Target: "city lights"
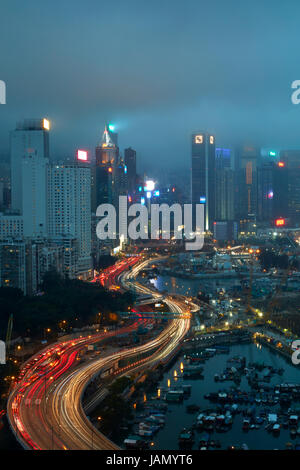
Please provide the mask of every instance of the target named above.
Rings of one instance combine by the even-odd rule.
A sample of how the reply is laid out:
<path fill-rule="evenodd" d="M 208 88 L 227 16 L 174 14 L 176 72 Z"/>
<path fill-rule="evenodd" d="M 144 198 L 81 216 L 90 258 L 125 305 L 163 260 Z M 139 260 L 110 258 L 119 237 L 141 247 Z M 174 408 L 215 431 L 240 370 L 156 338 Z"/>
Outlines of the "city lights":
<path fill-rule="evenodd" d="M 18 2 L 18 9 L 5 2 L 2 56 L 9 101 L 6 107 L 6 84 L 0 79 L 1 138 L 0 167 L 0 302 L 2 338 L 0 342 L 0 448 L 36 450 L 100 451 L 100 465 L 181 464 L 203 465 L 202 450 L 300 450 L 300 368 L 300 333 L 300 147 L 296 117 L 300 110 L 300 80 L 292 81 L 295 68 L 300 2 L 278 2 L 275 7 L 257 9 L 253 2 L 239 2 L 238 9 L 191 0 L 192 6 L 179 4 L 144 6 L 93 3 L 93 8 L 71 5 L 72 24 L 52 1 L 45 12 L 33 2 Z M 16 44 L 15 29 L 22 43 Z"/>
<path fill-rule="evenodd" d="M 77 150 L 77 160 L 83 161 L 87 161 L 88 159 L 88 152 L 84 150 Z"/>
<path fill-rule="evenodd" d="M 284 226 L 285 224 L 285 219 L 283 218 L 279 218 L 275 220 L 275 225 L 278 226 Z"/>
<path fill-rule="evenodd" d="M 145 191 L 153 191 L 155 188 L 155 182 L 152 180 L 147 180 L 146 183 L 145 187 Z"/>
<path fill-rule="evenodd" d="M 43 121 L 43 128 L 46 130 L 50 130 L 50 121 L 48 119 L 44 118 Z"/>

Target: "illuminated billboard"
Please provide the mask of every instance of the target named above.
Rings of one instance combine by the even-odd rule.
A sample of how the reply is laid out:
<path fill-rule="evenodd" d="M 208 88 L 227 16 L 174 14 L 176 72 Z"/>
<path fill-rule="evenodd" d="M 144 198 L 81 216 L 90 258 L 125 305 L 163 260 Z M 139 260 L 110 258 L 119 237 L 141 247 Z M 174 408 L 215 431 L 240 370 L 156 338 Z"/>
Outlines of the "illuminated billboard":
<path fill-rule="evenodd" d="M 77 150 L 77 160 L 82 161 L 88 161 L 88 152 L 85 150 Z"/>
<path fill-rule="evenodd" d="M 286 222 L 284 218 L 279 218 L 275 220 L 275 225 L 278 226 L 283 226 L 287 223 Z"/>

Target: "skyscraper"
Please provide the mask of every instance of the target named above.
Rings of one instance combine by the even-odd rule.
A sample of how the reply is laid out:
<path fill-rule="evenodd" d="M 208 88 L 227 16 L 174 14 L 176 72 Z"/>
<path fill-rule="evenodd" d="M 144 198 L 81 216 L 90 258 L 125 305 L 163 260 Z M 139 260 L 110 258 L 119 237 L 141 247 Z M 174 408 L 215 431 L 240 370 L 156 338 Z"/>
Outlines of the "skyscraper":
<path fill-rule="evenodd" d="M 90 277 L 92 268 L 91 261 L 91 172 L 89 164 L 79 163 L 69 164 L 58 164 L 49 165 L 48 170 L 48 194 L 49 234 L 51 238 L 70 237 L 77 239 L 78 247 L 77 272 L 77 276 L 84 278 Z"/>
<path fill-rule="evenodd" d="M 233 158 L 232 150 L 225 148 L 216 148 L 215 189 L 215 220 L 220 221 L 233 221 L 235 216 L 234 207 L 234 181 Z"/>
<path fill-rule="evenodd" d="M 257 148 L 250 146 L 243 146 L 237 150 L 236 168 L 237 186 L 238 191 L 236 195 L 236 205 L 238 218 L 246 220 L 249 216 L 255 219 L 257 215 L 257 168 L 260 154 Z"/>
<path fill-rule="evenodd" d="M 300 150 L 286 150 L 281 152 L 280 153 L 280 163 L 287 168 L 288 178 L 288 189 L 287 193 L 288 207 L 288 216 L 290 220 L 290 224 L 294 226 L 300 226 Z"/>
<path fill-rule="evenodd" d="M 40 160 L 49 158 L 49 135 L 50 125 L 48 119 L 27 119 L 20 123 L 17 124 L 16 130 L 12 131 L 10 137 L 11 167 L 11 175 L 12 197 L 11 206 L 13 210 L 18 210 L 22 215 L 24 206 L 23 194 L 24 194 L 23 188 L 22 167 L 23 169 L 22 160 L 36 156 L 35 160 L 40 159 Z M 40 166 L 36 160 L 34 166 Z"/>
<path fill-rule="evenodd" d="M 288 168 L 283 162 L 269 161 L 265 161 L 258 169 L 258 220 L 264 222 L 273 223 L 274 219 L 282 217 L 283 218 L 289 218 L 288 203 Z"/>
<path fill-rule="evenodd" d="M 206 133 L 201 132 L 192 134 L 192 155 L 191 194 L 192 204 L 205 204 L 205 230 L 212 230 L 215 217 L 215 136 Z"/>
<path fill-rule="evenodd" d="M 116 169 L 119 163 L 119 149 L 117 145 L 118 139 L 118 134 L 109 130 L 109 125 L 105 125 L 104 133 L 100 142 L 95 149 L 96 163 L 92 170 L 92 209 L 93 213 L 96 213 L 97 207 L 104 203 L 113 203 L 114 197 L 114 184 Z"/>
<path fill-rule="evenodd" d="M 125 164 L 127 168 L 127 172 L 128 190 L 131 194 L 135 191 L 136 185 L 137 174 L 136 171 L 136 151 L 131 148 L 126 148 L 124 154 L 125 160 Z"/>
<path fill-rule="evenodd" d="M 96 166 L 102 166 L 109 165 L 114 167 L 118 164 L 119 158 L 119 149 L 117 143 L 118 137 L 116 133 L 110 131 L 108 125 L 105 125 L 104 133 L 100 142 L 96 148 Z"/>
<path fill-rule="evenodd" d="M 20 166 L 21 168 L 21 183 L 22 205 L 22 212 L 24 223 L 24 236 L 29 237 L 43 237 L 47 235 L 47 171 L 48 159 L 42 158 L 32 149 L 28 149 L 28 153 L 22 157 Z"/>

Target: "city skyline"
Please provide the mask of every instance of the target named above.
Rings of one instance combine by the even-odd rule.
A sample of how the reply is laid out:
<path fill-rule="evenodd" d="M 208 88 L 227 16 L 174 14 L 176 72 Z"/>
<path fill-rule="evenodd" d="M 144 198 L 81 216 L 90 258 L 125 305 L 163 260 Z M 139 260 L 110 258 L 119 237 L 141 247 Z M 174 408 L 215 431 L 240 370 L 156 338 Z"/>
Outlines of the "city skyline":
<path fill-rule="evenodd" d="M 150 1 L 54 0 L 50 2 L 10 0 L 0 7 L 1 68 L 0 73 L 0 450 L 100 451 L 100 465 L 121 464 L 137 468 L 162 464 L 201 465 L 204 450 L 276 450 L 300 450 L 300 307 L 300 102 L 299 0 L 255 0 L 244 2 L 237 0 L 156 0 Z"/>
<path fill-rule="evenodd" d="M 126 148 L 132 145 L 137 148 L 142 165 L 155 164 L 180 166 L 189 158 L 189 135 L 200 128 L 217 136 L 221 146 L 235 145 L 245 141 L 259 146 L 295 148 L 300 146 L 297 126 L 300 108 L 291 102 L 291 84 L 297 78 L 297 65 L 299 53 L 296 47 L 298 30 L 297 13 L 300 7 L 294 0 L 289 10 L 280 1 L 272 2 L 272 10 L 266 2 L 256 1 L 242 6 L 236 1 L 226 2 L 217 1 L 212 5 L 191 1 L 183 9 L 180 2 L 172 2 L 171 12 L 167 5 L 156 2 L 150 6 L 133 1 L 130 10 L 117 0 L 110 6 L 92 0 L 84 7 L 75 2 L 70 12 L 64 3 L 53 1 L 51 5 L 39 4 L 32 0 L 21 6 L 14 1 L 6 5 L 0 20 L 0 40 L 7 45 L 2 55 L 1 78 L 7 85 L 7 104 L 0 107 L 0 154 L 9 152 L 5 134 L 14 124 L 17 116 L 22 118 L 48 115 L 56 126 L 57 136 L 51 150 L 60 157 L 71 154 L 78 147 L 93 147 L 104 122 L 114 122 L 120 135 L 120 146 Z M 40 20 L 32 32 L 28 26 L 37 14 Z M 19 26 L 12 31 L 7 28 L 10 20 Z M 58 38 L 61 34 L 65 38 L 61 43 Z"/>

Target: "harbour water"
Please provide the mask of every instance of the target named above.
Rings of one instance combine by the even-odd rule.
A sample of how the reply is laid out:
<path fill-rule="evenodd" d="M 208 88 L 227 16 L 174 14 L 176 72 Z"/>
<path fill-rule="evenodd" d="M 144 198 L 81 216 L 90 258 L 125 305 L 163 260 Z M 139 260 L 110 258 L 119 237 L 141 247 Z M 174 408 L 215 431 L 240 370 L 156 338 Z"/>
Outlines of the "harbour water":
<path fill-rule="evenodd" d="M 174 294 L 176 293 L 189 296 L 196 296 L 199 291 L 203 291 L 207 293 L 213 292 L 218 288 L 228 288 L 240 284 L 239 279 L 207 279 L 203 280 L 195 279 L 187 279 L 179 278 L 171 276 L 160 275 L 155 279 L 150 279 L 151 284 L 155 286 L 159 291 L 167 290 L 169 293 Z"/>
<path fill-rule="evenodd" d="M 284 371 L 282 376 L 274 375 L 271 379 L 269 385 L 274 385 L 285 382 L 300 383 L 300 366 L 297 367 L 281 356 L 264 347 L 252 343 L 231 346 L 229 354 L 217 355 L 207 360 L 204 366 L 203 379 L 180 379 L 180 365 L 182 357 L 165 373 L 162 381 L 158 386 L 166 389 L 169 379 L 170 387 L 191 384 L 192 388 L 190 397 L 181 403 L 168 404 L 168 411 L 166 415 L 166 424 L 151 440 L 154 444 L 153 448 L 162 450 L 179 449 L 178 438 L 181 428 L 190 428 L 195 422 L 197 414 L 186 413 L 186 406 L 190 404 L 198 405 L 202 409 L 214 408 L 216 405 L 203 397 L 208 393 L 229 389 L 234 383 L 229 381 L 223 382 L 215 382 L 214 378 L 215 374 L 222 373 L 226 366 L 226 362 L 229 357 L 240 355 L 246 357 L 246 363 L 259 362 L 277 369 L 282 368 Z M 282 429 L 276 438 L 272 433 L 267 432 L 263 424 L 260 429 L 250 430 L 246 432 L 242 430 L 243 414 L 236 415 L 231 430 L 225 433 L 213 433 L 212 439 L 220 441 L 223 450 L 230 446 L 246 444 L 251 449 L 285 449 L 286 443 L 300 441 L 300 435 L 292 441 L 289 429 Z M 166 290 L 170 293 L 195 296 L 201 289 L 207 293 L 212 293 L 219 287 L 230 287 L 234 284 L 239 284 L 239 280 L 228 279 L 220 280 L 198 280 L 185 279 L 168 276 L 159 276 L 150 281 L 158 290 L 162 291 Z M 244 375 L 239 388 L 243 391 L 250 391 L 251 389 Z M 198 448 L 199 436 L 204 433 L 196 432 L 193 449 Z M 276 412 L 280 407 L 271 407 L 270 412 Z M 257 414 L 264 408 L 257 406 Z M 174 378 L 175 369 L 179 378 Z M 294 404 L 299 407 L 299 403 Z"/>
<path fill-rule="evenodd" d="M 203 379 L 190 379 L 174 378 L 174 370 L 180 377 L 180 365 L 182 357 L 164 374 L 163 380 L 159 383 L 159 387 L 167 388 L 169 379 L 171 388 L 183 384 L 192 384 L 191 396 L 180 403 L 169 403 L 166 415 L 166 425 L 151 439 L 154 444 L 153 449 L 179 449 L 178 440 L 179 433 L 184 427 L 188 428 L 192 426 L 198 413 L 191 414 L 186 412 L 186 406 L 190 404 L 197 404 L 201 409 L 216 408 L 215 404 L 204 398 L 205 394 L 227 389 L 235 383 L 228 381 L 220 383 L 214 381 L 214 375 L 221 372 L 225 369 L 227 359 L 233 356 L 240 355 L 245 357 L 247 362 L 258 362 L 278 368 L 285 369 L 282 376 L 274 375 L 271 379 L 269 385 L 286 382 L 300 383 L 300 368 L 294 366 L 282 357 L 274 353 L 271 350 L 252 344 L 248 344 L 231 346 L 229 354 L 216 355 L 208 359 L 204 365 Z M 287 442 L 295 443 L 300 437 L 292 440 L 288 429 L 281 429 L 279 435 L 275 437 L 272 433 L 268 433 L 263 425 L 258 429 L 250 430 L 246 432 L 242 430 L 243 415 L 239 414 L 234 419 L 232 427 L 228 432 L 223 433 L 213 432 L 212 439 L 220 441 L 222 450 L 230 446 L 246 444 L 251 449 L 284 449 Z M 246 392 L 251 390 L 245 377 L 243 375 L 239 389 Z M 198 448 L 199 437 L 204 433 L 196 431 L 194 449 Z M 260 405 L 255 407 L 258 414 L 265 407 Z M 269 409 L 274 413 L 280 407 L 276 405 Z"/>

